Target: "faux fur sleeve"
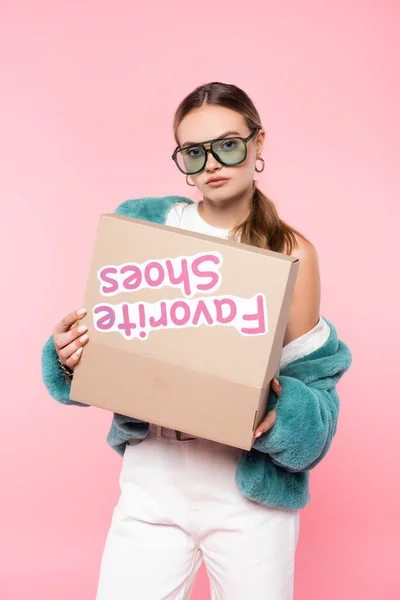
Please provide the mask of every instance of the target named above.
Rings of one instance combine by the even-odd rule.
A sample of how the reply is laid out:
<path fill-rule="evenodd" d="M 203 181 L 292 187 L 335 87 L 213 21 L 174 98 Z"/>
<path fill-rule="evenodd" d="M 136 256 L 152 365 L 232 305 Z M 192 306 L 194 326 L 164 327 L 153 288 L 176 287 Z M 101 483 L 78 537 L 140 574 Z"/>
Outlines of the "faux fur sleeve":
<path fill-rule="evenodd" d="M 326 454 L 336 432 L 339 409 L 339 399 L 336 387 L 339 381 L 352 362 L 350 350 L 338 337 L 335 330 L 331 324 L 331 335 L 322 347 L 301 358 L 290 363 L 282 370 L 278 379 L 282 387 L 280 399 L 271 391 L 270 410 L 276 407 L 276 422 L 273 428 L 254 441 L 253 448 L 261 452 L 267 453 L 276 464 L 291 472 L 310 470 L 319 463 Z"/>
<path fill-rule="evenodd" d="M 58 357 L 54 343 L 53 336 L 50 336 L 44 345 L 41 358 L 42 376 L 43 382 L 51 396 L 56 400 L 62 404 L 79 406 L 84 407 L 88 405 L 71 400 L 70 395 L 71 382 L 60 367 L 58 361 Z"/>

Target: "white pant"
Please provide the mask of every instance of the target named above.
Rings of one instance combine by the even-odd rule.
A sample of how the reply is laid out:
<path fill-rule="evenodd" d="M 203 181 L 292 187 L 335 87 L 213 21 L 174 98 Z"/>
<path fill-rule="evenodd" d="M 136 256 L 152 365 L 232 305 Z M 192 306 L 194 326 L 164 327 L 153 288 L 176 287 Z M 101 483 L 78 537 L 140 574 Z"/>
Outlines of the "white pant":
<path fill-rule="evenodd" d="M 241 494 L 235 483 L 235 472 L 240 450 L 205 440 L 177 441 L 172 430 L 164 430 L 163 437 L 159 438 L 156 428 L 152 427 L 149 437 L 140 444 L 127 446 L 120 475 L 121 495 L 114 512 L 102 560 L 97 600 L 185 600 L 189 598 L 195 576 L 203 559 L 210 579 L 212 600 L 246 600 L 253 597 L 262 600 L 293 600 L 294 559 L 299 527 L 299 512 L 273 509 L 254 503 Z"/>

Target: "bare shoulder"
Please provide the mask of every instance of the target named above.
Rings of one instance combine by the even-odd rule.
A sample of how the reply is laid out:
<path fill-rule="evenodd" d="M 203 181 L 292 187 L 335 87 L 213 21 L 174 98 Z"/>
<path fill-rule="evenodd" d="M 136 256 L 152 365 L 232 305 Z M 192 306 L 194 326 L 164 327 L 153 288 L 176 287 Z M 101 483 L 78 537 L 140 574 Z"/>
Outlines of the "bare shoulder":
<path fill-rule="evenodd" d="M 296 234 L 297 247 L 292 250 L 291 255 L 299 259 L 299 265 L 297 277 L 284 341 L 284 345 L 306 333 L 316 326 L 320 317 L 320 297 L 321 293 L 319 265 L 317 249 L 312 242 Z"/>
<path fill-rule="evenodd" d="M 297 234 L 295 234 L 296 241 L 298 246 L 292 249 L 291 255 L 296 257 L 302 260 L 313 261 L 318 261 L 317 249 L 313 243 L 309 240 Z"/>

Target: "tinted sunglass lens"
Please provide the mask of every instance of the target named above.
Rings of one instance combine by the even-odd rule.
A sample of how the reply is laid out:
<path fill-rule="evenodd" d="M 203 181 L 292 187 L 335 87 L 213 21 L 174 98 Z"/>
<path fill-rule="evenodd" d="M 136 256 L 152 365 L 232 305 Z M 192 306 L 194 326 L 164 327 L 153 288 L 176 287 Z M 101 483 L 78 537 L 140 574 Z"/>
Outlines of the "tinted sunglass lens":
<path fill-rule="evenodd" d="M 241 139 L 237 138 L 231 138 L 223 140 L 219 140 L 213 143 L 213 149 L 216 155 L 227 165 L 233 165 L 238 164 L 244 160 L 246 154 L 246 150 L 245 143 Z"/>
<path fill-rule="evenodd" d="M 192 146 L 190 147 L 181 149 L 177 154 L 177 161 L 179 166 L 184 172 L 188 174 L 197 172 L 203 167 L 205 160 L 205 154 L 204 149 L 200 146 Z"/>

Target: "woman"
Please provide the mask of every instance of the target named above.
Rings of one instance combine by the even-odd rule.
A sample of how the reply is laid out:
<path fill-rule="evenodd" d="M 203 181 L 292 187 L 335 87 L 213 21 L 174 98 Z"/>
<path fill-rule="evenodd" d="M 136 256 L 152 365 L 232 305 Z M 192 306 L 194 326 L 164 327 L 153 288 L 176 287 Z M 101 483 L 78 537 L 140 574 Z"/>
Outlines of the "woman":
<path fill-rule="evenodd" d="M 252 597 L 268 600 L 288 600 L 293 598 L 294 561 L 299 527 L 299 511 L 309 501 L 308 474 L 327 452 L 336 429 L 338 411 L 337 382 L 350 365 L 351 356 L 347 346 L 338 340 L 334 326 L 320 316 L 320 284 L 317 253 L 311 242 L 280 219 L 273 204 L 255 185 L 253 173 L 264 170 L 263 150 L 265 135 L 258 112 L 249 97 L 234 85 L 212 83 L 197 88 L 183 100 L 175 115 L 174 130 L 177 147 L 172 157 L 188 184 L 197 187 L 203 198 L 198 204 L 181 197 L 147 198 L 123 202 L 115 209 L 118 213 L 253 245 L 296 256 L 301 260 L 282 351 L 280 377 L 272 382 L 270 410 L 257 430 L 253 449 L 248 452 L 151 425 L 115 413 L 107 442 L 124 457 L 120 479 L 121 495 L 114 513 L 103 556 L 97 600 L 183 600 L 189 598 L 195 575 L 203 559 L 208 572 L 213 600 L 242 600 Z M 69 383 L 88 338 L 85 327 L 79 327 L 79 321 L 85 313 L 84 308 L 67 316 L 56 326 L 43 351 L 43 379 L 51 395 L 64 404 L 78 404 L 69 399 Z"/>

